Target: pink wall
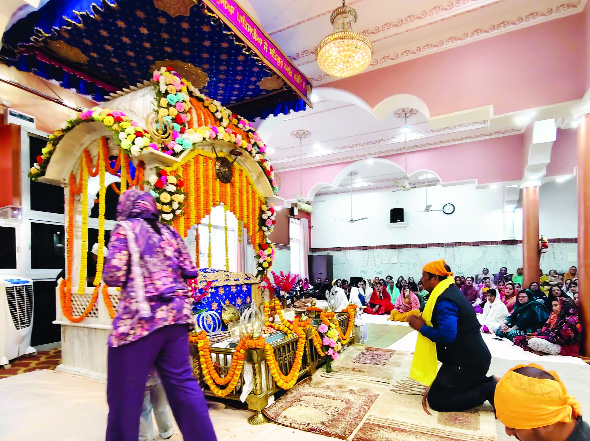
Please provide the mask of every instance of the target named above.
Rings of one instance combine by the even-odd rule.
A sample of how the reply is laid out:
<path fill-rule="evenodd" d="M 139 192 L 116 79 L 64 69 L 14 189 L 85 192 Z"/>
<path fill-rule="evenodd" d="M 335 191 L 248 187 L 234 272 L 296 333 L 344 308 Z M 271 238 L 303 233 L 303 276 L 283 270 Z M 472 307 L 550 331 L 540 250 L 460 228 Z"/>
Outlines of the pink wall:
<path fill-rule="evenodd" d="M 590 38 L 590 14 L 588 5 L 585 12 L 511 32 L 352 77 L 330 83 L 330 87 L 340 88 L 356 94 L 373 106 L 391 95 L 405 93 L 416 95 L 425 102 L 434 116 L 492 104 L 495 114 L 499 114 L 582 98 L 590 81 L 590 57 L 587 50 Z"/>
<path fill-rule="evenodd" d="M 516 135 L 461 144 L 414 152 L 408 154 L 408 173 L 424 169 L 433 171 L 439 175 L 443 182 L 451 182 L 475 179 L 481 184 L 517 180 L 522 179 L 524 170 L 523 135 Z M 303 183 L 303 196 L 306 197 L 312 187 L 321 182 L 331 183 L 334 179 L 350 162 L 304 169 L 302 173 Z M 281 183 L 279 195 L 286 199 L 292 199 L 294 194 L 299 194 L 300 180 L 299 170 L 279 172 Z M 392 155 L 381 158 L 390 160 L 404 167 L 404 155 Z"/>
<path fill-rule="evenodd" d="M 586 89 L 590 88 L 590 2 L 587 2 L 583 13 L 584 17 L 584 32 L 583 36 L 585 60 L 585 74 L 586 84 L 585 82 Z"/>
<path fill-rule="evenodd" d="M 551 161 L 547 167 L 547 176 L 554 176 L 572 174 L 574 168 L 577 164 L 577 129 L 571 129 L 569 130 L 558 130 L 557 138 L 552 147 L 551 154 Z"/>

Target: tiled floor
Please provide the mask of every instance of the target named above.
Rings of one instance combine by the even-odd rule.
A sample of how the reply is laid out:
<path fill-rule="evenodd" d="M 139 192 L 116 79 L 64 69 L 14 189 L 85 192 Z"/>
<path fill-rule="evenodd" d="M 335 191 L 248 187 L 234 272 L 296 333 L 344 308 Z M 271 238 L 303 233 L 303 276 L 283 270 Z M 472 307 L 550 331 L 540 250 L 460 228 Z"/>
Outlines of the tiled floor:
<path fill-rule="evenodd" d="M 11 367 L 7 369 L 0 368 L 0 379 L 41 369 L 54 369 L 61 362 L 61 349 L 51 349 L 53 350 L 39 351 L 35 356 L 29 357 L 22 357 L 11 361 Z"/>
<path fill-rule="evenodd" d="M 408 326 L 398 326 L 374 324 L 367 324 L 368 338 L 364 344 L 375 347 L 382 348 L 386 348 L 399 340 L 412 331 L 412 329 Z"/>

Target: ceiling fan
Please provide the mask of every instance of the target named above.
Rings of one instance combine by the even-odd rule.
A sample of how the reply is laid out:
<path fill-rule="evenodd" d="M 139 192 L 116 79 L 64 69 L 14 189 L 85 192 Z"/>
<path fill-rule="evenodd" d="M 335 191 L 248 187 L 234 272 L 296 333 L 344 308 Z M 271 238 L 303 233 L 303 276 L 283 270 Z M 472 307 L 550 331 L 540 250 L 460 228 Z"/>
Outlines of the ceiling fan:
<path fill-rule="evenodd" d="M 300 161 L 299 175 L 300 179 L 300 190 L 299 195 L 293 193 L 292 196 L 298 203 L 311 203 L 311 200 L 303 197 L 302 182 L 302 162 L 303 158 L 302 149 L 302 140 L 309 137 L 312 134 L 306 130 L 296 130 L 291 132 L 291 136 L 295 137 L 295 138 L 299 139 Z"/>
<path fill-rule="evenodd" d="M 350 180 L 351 178 L 350 185 L 350 219 L 348 220 L 338 219 L 334 219 L 334 220 L 347 222 L 351 224 L 360 221 L 368 219 L 367 217 L 360 218 L 356 219 L 353 218 L 353 207 L 352 209 L 353 202 L 352 197 L 353 199 L 353 181 L 352 183 L 354 173 L 356 172 L 351 172 L 350 175 Z"/>
<path fill-rule="evenodd" d="M 407 125 L 407 119 L 417 114 L 417 110 L 412 108 L 402 108 L 393 113 L 396 118 L 404 118 L 404 123 L 403 127 L 404 135 L 404 140 L 403 147 L 406 148 L 407 138 L 407 133 L 409 128 Z M 408 191 L 412 188 L 409 182 L 408 169 L 407 154 L 407 150 L 404 156 L 405 164 L 404 177 L 395 179 L 394 180 L 395 185 L 400 188 L 392 192 L 403 191 Z"/>

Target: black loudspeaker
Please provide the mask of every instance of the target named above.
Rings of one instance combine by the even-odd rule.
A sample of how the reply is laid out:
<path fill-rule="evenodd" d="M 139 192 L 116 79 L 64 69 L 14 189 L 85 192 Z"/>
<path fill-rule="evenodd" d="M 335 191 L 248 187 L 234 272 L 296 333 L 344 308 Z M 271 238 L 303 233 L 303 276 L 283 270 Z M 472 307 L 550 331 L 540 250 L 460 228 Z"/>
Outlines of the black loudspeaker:
<path fill-rule="evenodd" d="M 293 217 L 298 215 L 298 208 L 296 207 L 291 207 L 289 210 L 290 216 Z"/>
<path fill-rule="evenodd" d="M 315 283 L 316 278 L 320 277 L 323 282 L 327 277 L 331 283 L 333 279 L 333 255 L 309 255 L 308 258 L 309 273 L 310 279 L 309 278 L 310 283 Z"/>
<path fill-rule="evenodd" d="M 402 208 L 392 208 L 390 211 L 390 223 L 403 223 L 404 221 L 404 209 Z"/>

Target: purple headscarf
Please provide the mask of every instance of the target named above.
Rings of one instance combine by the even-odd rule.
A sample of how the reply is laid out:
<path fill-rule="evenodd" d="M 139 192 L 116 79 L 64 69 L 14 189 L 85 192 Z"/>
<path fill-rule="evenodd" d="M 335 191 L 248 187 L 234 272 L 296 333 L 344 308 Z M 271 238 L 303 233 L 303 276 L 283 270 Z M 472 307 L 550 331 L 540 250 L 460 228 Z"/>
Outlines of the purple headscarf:
<path fill-rule="evenodd" d="M 143 219 L 152 219 L 156 221 L 159 221 L 159 215 L 155 201 L 153 197 L 150 193 L 145 192 L 135 189 L 130 189 L 122 193 L 120 197 L 117 208 L 117 221 L 121 221 L 140 218 Z"/>

